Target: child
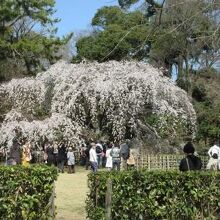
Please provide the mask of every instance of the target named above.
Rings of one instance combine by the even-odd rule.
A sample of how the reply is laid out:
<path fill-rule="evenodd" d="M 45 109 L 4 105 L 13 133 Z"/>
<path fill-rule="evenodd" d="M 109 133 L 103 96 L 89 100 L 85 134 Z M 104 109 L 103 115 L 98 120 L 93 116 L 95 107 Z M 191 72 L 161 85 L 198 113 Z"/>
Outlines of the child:
<path fill-rule="evenodd" d="M 75 173 L 75 157 L 71 147 L 69 147 L 68 150 L 67 157 L 67 161 L 69 172 L 67 173 Z"/>

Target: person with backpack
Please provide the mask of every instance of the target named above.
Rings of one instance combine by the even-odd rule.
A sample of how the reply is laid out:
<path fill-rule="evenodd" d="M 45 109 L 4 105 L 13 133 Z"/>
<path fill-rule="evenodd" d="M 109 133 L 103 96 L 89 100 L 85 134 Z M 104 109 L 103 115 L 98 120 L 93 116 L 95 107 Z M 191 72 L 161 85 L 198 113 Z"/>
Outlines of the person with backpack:
<path fill-rule="evenodd" d="M 219 158 L 220 156 L 220 147 L 215 144 L 209 149 L 208 154 L 210 157 L 214 156 L 215 158 Z"/>
<path fill-rule="evenodd" d="M 207 165 L 206 169 L 209 170 L 219 170 L 220 168 L 219 159 L 220 161 L 220 149 L 216 144 L 214 145 L 209 149 L 208 154 L 210 157 L 210 158 Z"/>
<path fill-rule="evenodd" d="M 96 144 L 96 149 L 97 159 L 98 167 L 99 169 L 102 164 L 103 149 L 103 148 L 102 144 L 98 141 Z"/>
<path fill-rule="evenodd" d="M 182 159 L 180 163 L 179 170 L 184 172 L 185 171 L 197 170 L 201 170 L 202 164 L 201 159 L 198 157 L 194 155 L 195 149 L 192 143 L 190 142 L 189 142 L 184 146 L 183 150 L 186 155 L 186 157 Z"/>
<path fill-rule="evenodd" d="M 110 153 L 110 155 L 112 158 L 112 162 L 113 170 L 120 171 L 121 157 L 120 153 L 120 149 L 117 145 L 116 143 L 115 146 L 114 144 Z"/>

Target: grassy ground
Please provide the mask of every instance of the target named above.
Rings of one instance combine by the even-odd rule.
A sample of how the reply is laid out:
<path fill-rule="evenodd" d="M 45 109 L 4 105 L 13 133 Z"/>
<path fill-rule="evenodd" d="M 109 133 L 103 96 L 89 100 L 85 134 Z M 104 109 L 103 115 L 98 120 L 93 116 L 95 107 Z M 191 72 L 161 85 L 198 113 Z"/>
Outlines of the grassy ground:
<path fill-rule="evenodd" d="M 56 219 L 59 220 L 85 220 L 86 218 L 85 205 L 86 194 L 88 189 L 87 186 L 87 175 L 89 171 L 86 171 L 84 168 L 80 167 L 76 167 L 76 172 L 75 174 L 71 174 L 63 173 L 65 174 L 60 174 L 56 183 L 56 197 L 55 204 L 57 208 L 57 215 Z"/>

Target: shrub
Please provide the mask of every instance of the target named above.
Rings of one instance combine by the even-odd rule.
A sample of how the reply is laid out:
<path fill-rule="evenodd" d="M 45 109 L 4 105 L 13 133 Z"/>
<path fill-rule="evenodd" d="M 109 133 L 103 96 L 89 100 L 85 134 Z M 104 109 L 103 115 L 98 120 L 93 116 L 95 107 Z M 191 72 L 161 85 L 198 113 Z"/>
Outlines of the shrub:
<path fill-rule="evenodd" d="M 50 207 L 49 200 L 52 194 L 53 188 L 53 184 L 57 177 L 57 169 L 43 165 L 37 165 L 35 166 L 26 167 L 18 166 L 0 166 L 0 219 L 14 220 L 29 219 L 27 220 L 42 219 L 48 219 L 50 215 L 49 216 Z"/>
<path fill-rule="evenodd" d="M 112 186 L 113 190 L 111 211 L 112 219 L 123 220 L 130 219 L 138 220 L 167 219 L 185 219 L 189 220 L 200 219 L 219 219 L 220 215 L 220 201 L 219 203 L 220 193 L 219 187 L 220 183 L 220 173 L 206 172 L 189 172 L 181 173 L 177 171 L 156 171 L 152 172 L 142 171 L 131 171 L 129 172 L 100 172 L 97 174 L 89 174 L 89 184 L 90 192 L 88 195 L 86 203 L 87 214 L 89 219 L 105 219 L 105 204 L 106 182 L 109 177 L 112 181 Z"/>

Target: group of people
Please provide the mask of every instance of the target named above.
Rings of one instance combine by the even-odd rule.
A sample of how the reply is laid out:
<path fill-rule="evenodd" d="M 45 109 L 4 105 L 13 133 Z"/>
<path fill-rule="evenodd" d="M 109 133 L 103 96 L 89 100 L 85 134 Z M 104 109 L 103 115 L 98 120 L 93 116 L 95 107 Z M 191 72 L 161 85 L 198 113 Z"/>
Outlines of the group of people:
<path fill-rule="evenodd" d="M 7 159 L 7 164 L 9 165 L 13 165 L 22 164 L 24 166 L 28 166 L 31 160 L 32 160 L 31 147 L 31 146 L 28 140 L 24 139 L 20 140 L 22 141 L 20 143 L 17 139 L 13 139 L 13 143 L 10 151 L 8 161 Z"/>
<path fill-rule="evenodd" d="M 132 169 L 135 165 L 135 151 L 130 148 L 130 141 L 126 140 L 123 144 L 114 143 L 109 141 L 105 142 L 99 141 L 90 143 L 86 145 L 82 144 L 80 151 L 80 157 L 81 165 L 85 165 L 87 170 L 90 166 L 93 172 L 97 172 L 98 169 L 102 167 L 110 171 L 115 169 L 116 171 L 123 170 Z M 43 146 L 43 150 L 44 154 L 43 158 L 45 163 L 50 166 L 52 165 L 57 166 L 59 171 L 63 173 L 64 171 L 64 166 L 68 164 L 68 173 L 75 173 L 75 156 L 72 147 L 67 143 L 50 142 L 46 142 Z M 12 165 L 21 164 L 25 166 L 28 166 L 32 159 L 31 144 L 27 139 L 21 139 L 19 142 L 18 139 L 14 138 L 7 160 L 7 165 Z M 200 170 L 202 167 L 202 162 L 196 153 L 193 145 L 190 141 L 184 145 L 183 151 L 187 156 L 181 160 L 179 166 L 179 170 L 181 171 Z M 209 160 L 206 167 L 207 170 L 220 170 L 220 148 L 216 143 L 208 150 Z"/>
<path fill-rule="evenodd" d="M 75 173 L 75 156 L 73 150 L 73 148 L 63 143 L 58 143 L 56 142 L 53 144 L 49 142 L 46 142 L 45 146 L 44 144 L 44 161 L 47 165 L 51 166 L 52 165 L 57 166 L 59 171 L 63 173 L 64 173 L 64 167 L 66 163 L 68 166 L 68 173 Z"/>
<path fill-rule="evenodd" d="M 202 162 L 195 151 L 195 149 L 192 143 L 190 142 L 189 142 L 184 146 L 183 150 L 186 155 L 186 157 L 181 160 L 179 168 L 180 171 L 201 170 L 202 166 Z M 220 170 L 220 147 L 215 144 L 209 149 L 208 153 L 209 157 L 210 157 L 206 167 L 207 170 Z"/>
<path fill-rule="evenodd" d="M 64 171 L 64 165 L 67 164 L 68 166 L 68 172 L 71 173 L 75 173 L 75 156 L 72 147 L 68 146 L 67 144 L 54 142 L 56 143 L 54 143 L 46 142 L 43 146 L 43 153 L 44 151 L 43 157 L 44 163 L 50 166 L 52 165 L 57 166 L 59 171 L 63 173 Z M 28 166 L 32 161 L 33 163 L 33 152 L 31 152 L 31 146 L 30 142 L 26 139 L 22 139 L 19 141 L 18 139 L 14 138 L 12 142 L 12 146 L 9 153 L 7 160 L 7 165 L 19 165 Z"/>
<path fill-rule="evenodd" d="M 103 144 L 99 142 L 95 143 L 93 142 L 89 145 L 85 151 L 87 159 L 86 161 L 90 163 L 93 172 L 97 172 L 98 168 L 100 168 L 105 160 L 104 166 L 110 171 L 115 170 L 119 171 L 121 169 L 126 170 L 135 167 L 135 155 L 132 149 L 130 149 L 129 141 L 125 142 L 120 145 L 109 142 L 108 141 L 104 148 Z M 201 170 L 202 166 L 202 162 L 198 154 L 195 152 L 195 148 L 192 143 L 193 142 L 189 142 L 184 145 L 183 151 L 187 156 L 181 160 L 179 166 L 179 171 L 186 171 Z M 209 157 L 210 157 L 206 167 L 207 170 L 220 170 L 220 147 L 215 144 L 209 149 L 208 153 Z M 85 167 L 88 168 L 88 166 Z"/>
<path fill-rule="evenodd" d="M 135 166 L 135 161 L 134 152 L 130 149 L 129 142 L 128 140 L 120 145 L 119 144 L 107 141 L 106 143 L 100 142 L 102 141 L 93 142 L 89 144 L 86 146 L 82 146 L 81 151 L 81 157 L 85 162 L 86 168 L 87 170 L 90 165 L 93 172 L 97 172 L 98 169 L 102 167 L 106 167 L 108 171 L 113 170 L 115 170 L 120 171 L 118 170 L 123 169 L 125 170 L 131 168 Z"/>

